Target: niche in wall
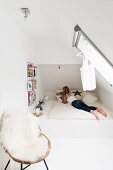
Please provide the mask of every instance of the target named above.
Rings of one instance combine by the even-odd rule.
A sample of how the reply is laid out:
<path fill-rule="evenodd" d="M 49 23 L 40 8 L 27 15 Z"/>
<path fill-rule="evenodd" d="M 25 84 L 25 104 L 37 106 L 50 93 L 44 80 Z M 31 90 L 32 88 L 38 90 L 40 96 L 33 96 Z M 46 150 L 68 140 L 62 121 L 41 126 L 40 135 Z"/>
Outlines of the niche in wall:
<path fill-rule="evenodd" d="M 62 87 L 66 85 L 70 87 L 70 89 L 82 89 L 81 79 L 80 74 L 80 66 L 82 65 L 78 64 L 73 64 L 67 65 L 69 64 L 60 65 L 53 64 L 49 65 L 39 65 L 40 72 L 42 84 L 43 86 L 44 95 L 47 95 L 44 93 L 49 92 L 54 92 L 58 89 L 62 89 Z"/>

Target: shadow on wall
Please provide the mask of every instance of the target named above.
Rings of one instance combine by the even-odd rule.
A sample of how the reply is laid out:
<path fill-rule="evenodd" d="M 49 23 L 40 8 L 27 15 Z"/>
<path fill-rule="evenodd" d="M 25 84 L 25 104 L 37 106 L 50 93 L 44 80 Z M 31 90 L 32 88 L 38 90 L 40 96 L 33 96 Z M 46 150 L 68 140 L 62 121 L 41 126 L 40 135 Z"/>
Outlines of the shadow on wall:
<path fill-rule="evenodd" d="M 112 103 L 113 99 L 113 87 L 110 86 L 102 77 L 102 76 L 97 73 L 96 72 L 97 80 L 97 94 L 101 102 L 102 103 L 112 111 L 113 111 L 113 101 Z"/>

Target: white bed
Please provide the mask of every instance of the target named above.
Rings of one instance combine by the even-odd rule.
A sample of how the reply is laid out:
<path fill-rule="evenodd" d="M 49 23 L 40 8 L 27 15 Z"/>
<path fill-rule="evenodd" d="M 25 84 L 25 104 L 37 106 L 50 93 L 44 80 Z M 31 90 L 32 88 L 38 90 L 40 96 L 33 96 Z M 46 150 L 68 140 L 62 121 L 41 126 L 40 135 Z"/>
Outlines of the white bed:
<path fill-rule="evenodd" d="M 42 116 L 38 117 L 38 122 L 45 133 L 49 135 L 51 139 L 59 139 L 64 138 L 69 139 L 76 138 L 74 139 L 83 138 L 87 138 L 94 139 L 92 138 L 99 139 L 113 139 L 113 130 L 112 132 L 113 126 L 113 120 L 111 114 L 113 112 L 108 112 L 110 113 L 107 118 L 104 118 L 104 117 L 100 115 L 100 121 L 97 121 L 95 117 L 92 115 L 84 111 L 76 110 L 78 109 L 73 108 L 67 104 L 58 103 L 56 100 L 48 100 L 43 106 L 43 112 L 44 114 Z M 103 107 L 100 102 L 96 103 L 92 104 L 96 106 L 101 106 Z"/>
<path fill-rule="evenodd" d="M 53 100 L 51 106 L 51 107 L 48 112 L 48 118 L 51 119 L 71 119 L 86 120 L 94 120 L 96 119 L 95 116 L 88 112 L 81 110 L 75 108 L 69 104 L 65 104 L 61 103 L 56 100 Z M 110 113 L 109 114 L 106 118 L 102 115 L 99 112 L 98 114 L 100 119 L 112 119 L 112 117 Z M 95 106 L 103 108 L 107 111 L 109 112 L 108 109 L 105 108 L 101 103 L 97 102 L 92 105 Z"/>

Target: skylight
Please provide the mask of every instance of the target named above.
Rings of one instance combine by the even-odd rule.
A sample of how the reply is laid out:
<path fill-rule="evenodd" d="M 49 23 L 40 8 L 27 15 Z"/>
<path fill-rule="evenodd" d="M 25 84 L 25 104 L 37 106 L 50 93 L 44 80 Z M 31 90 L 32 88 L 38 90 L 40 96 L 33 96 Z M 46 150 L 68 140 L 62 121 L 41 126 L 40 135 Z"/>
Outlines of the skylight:
<path fill-rule="evenodd" d="M 83 55 L 87 57 L 89 61 L 93 64 L 95 68 L 101 75 L 109 84 L 111 86 L 113 86 L 113 66 L 111 64 L 105 57 L 94 45 L 85 35 L 81 30 L 80 28 L 79 33 L 80 34 L 76 33 L 78 34 L 76 35 L 80 35 L 75 37 L 77 38 L 73 40 L 76 42 L 73 42 L 78 49 L 83 53 Z M 78 25 L 77 27 L 77 31 L 78 31 Z M 74 30 L 76 31 L 76 27 Z"/>

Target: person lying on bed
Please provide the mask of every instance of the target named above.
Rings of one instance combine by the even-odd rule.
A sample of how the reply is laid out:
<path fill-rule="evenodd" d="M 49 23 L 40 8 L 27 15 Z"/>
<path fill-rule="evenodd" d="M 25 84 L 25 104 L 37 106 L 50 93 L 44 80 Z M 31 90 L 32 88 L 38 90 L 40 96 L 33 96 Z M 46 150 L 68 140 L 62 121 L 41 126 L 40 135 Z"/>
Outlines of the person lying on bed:
<path fill-rule="evenodd" d="M 61 99 L 61 102 L 65 104 L 69 102 L 67 101 L 68 97 L 68 93 L 70 96 L 70 91 L 68 86 L 64 86 L 63 88 L 63 92 L 56 93 L 57 100 Z"/>
<path fill-rule="evenodd" d="M 65 103 L 63 104 L 68 103 L 69 103 L 74 107 L 78 109 L 79 109 L 89 112 L 95 116 L 98 121 L 99 119 L 99 115 L 98 117 L 97 112 L 101 113 L 102 115 L 106 117 L 108 113 L 104 111 L 104 110 L 93 106 L 89 106 L 85 104 L 82 100 L 77 100 L 76 97 L 71 95 L 70 91 L 68 86 L 64 86 L 63 89 L 63 94 L 61 95 L 62 103 Z"/>

